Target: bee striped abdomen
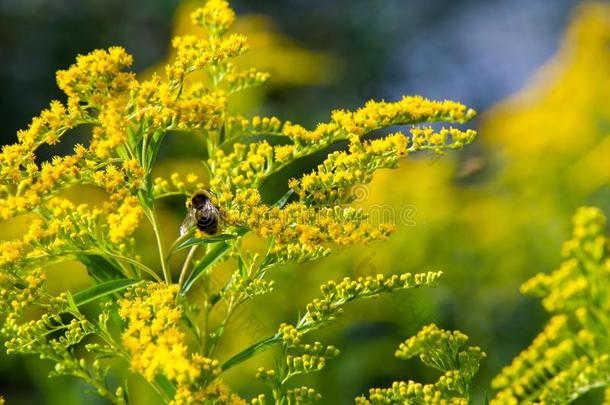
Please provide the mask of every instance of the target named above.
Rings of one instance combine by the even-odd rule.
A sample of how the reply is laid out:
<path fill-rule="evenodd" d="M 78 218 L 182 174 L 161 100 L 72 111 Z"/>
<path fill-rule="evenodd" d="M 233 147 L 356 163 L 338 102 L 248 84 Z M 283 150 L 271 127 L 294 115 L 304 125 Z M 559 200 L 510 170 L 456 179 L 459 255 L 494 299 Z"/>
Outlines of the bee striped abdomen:
<path fill-rule="evenodd" d="M 196 225 L 199 230 L 206 233 L 211 235 L 215 234 L 218 230 L 218 221 L 217 217 L 213 216 L 204 216 L 206 217 L 201 217 L 197 220 Z"/>

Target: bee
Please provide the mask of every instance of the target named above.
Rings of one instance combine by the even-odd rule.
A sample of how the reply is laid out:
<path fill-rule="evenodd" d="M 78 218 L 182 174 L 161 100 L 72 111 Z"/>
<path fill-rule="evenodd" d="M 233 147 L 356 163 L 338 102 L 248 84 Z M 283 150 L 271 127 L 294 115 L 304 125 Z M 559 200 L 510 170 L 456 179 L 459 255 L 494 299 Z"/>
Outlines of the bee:
<path fill-rule="evenodd" d="M 215 235 L 218 231 L 218 227 L 221 216 L 219 209 L 211 202 L 211 195 L 208 191 L 200 190 L 193 194 L 188 203 L 188 212 L 180 228 L 180 234 L 183 235 L 187 233 L 189 229 L 194 225 L 201 231 L 209 235 Z"/>

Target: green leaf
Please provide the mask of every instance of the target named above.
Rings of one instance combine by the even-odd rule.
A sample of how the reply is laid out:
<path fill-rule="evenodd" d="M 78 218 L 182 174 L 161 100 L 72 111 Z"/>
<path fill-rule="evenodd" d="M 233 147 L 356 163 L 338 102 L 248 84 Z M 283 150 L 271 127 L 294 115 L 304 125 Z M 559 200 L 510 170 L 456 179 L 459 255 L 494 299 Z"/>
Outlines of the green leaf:
<path fill-rule="evenodd" d="M 79 311 L 72 295 L 69 291 L 66 291 L 68 304 L 70 309 L 75 313 L 78 313 Z"/>
<path fill-rule="evenodd" d="M 128 141 L 129 144 L 135 152 L 136 154 L 136 158 L 137 158 L 140 163 L 141 161 L 141 151 L 139 147 L 137 147 L 138 142 L 139 132 L 139 130 L 137 134 L 134 130 L 130 125 L 127 129 Z"/>
<path fill-rule="evenodd" d="M 231 245 L 225 242 L 220 242 L 198 262 L 184 284 L 181 292 L 184 296 L 188 292 L 195 282 L 203 275 L 205 271 L 219 260 L 231 249 Z"/>
<path fill-rule="evenodd" d="M 170 248 L 168 255 L 169 256 L 173 255 L 176 252 L 197 245 L 203 245 L 203 244 L 220 242 L 235 239 L 244 235 L 248 232 L 248 228 L 242 227 L 238 227 L 234 232 L 230 233 L 226 233 L 215 235 L 207 236 L 203 238 L 191 237 Z"/>
<path fill-rule="evenodd" d="M 98 255 L 84 255 L 77 255 L 79 261 L 81 261 L 87 268 L 89 274 L 96 282 L 100 283 L 117 279 L 125 279 L 125 276 L 119 267 L 103 257 Z"/>
<path fill-rule="evenodd" d="M 246 349 L 235 355 L 226 361 L 221 367 L 222 371 L 225 371 L 257 354 L 266 350 L 270 347 L 281 341 L 282 341 L 282 335 L 278 333 L 252 345 Z"/>
<path fill-rule="evenodd" d="M 140 281 L 136 279 L 118 279 L 105 282 L 91 287 L 82 291 L 80 291 L 73 296 L 73 301 L 76 306 L 80 306 L 106 296 L 123 290 Z"/>
<path fill-rule="evenodd" d="M 247 276 L 247 268 L 242 256 L 240 252 L 237 257 L 238 264 L 238 268 L 240 272 L 240 275 L 243 277 Z"/>
<path fill-rule="evenodd" d="M 166 394 L 169 399 L 173 399 L 175 397 L 176 391 L 175 387 L 174 386 L 166 377 L 162 375 L 158 375 L 155 379 L 155 382 L 158 387 Z"/>
<path fill-rule="evenodd" d="M 186 240 L 175 247 L 172 251 L 172 253 L 197 245 L 202 245 L 208 243 L 212 243 L 224 241 L 234 239 L 239 235 L 229 234 L 217 234 L 219 235 L 214 235 L 207 237 L 202 238 L 192 237 Z"/>
<path fill-rule="evenodd" d="M 116 151 L 120 158 L 124 160 L 128 160 L 130 157 L 129 153 L 124 144 L 120 145 L 116 148 Z"/>
<path fill-rule="evenodd" d="M 289 189 L 278 201 L 273 204 L 273 207 L 282 208 L 284 207 L 290 198 L 294 193 L 294 191 L 293 189 Z"/>
<path fill-rule="evenodd" d="M 148 146 L 147 157 L 147 167 L 150 168 L 155 161 L 159 150 L 159 147 L 165 135 L 165 132 L 157 131 L 152 135 Z"/>

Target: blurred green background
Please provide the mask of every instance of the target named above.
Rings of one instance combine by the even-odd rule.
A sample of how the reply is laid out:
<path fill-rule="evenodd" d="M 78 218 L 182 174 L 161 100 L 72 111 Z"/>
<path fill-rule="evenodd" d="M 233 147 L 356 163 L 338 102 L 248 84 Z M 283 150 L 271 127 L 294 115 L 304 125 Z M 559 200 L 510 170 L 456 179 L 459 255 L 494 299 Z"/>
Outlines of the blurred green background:
<path fill-rule="evenodd" d="M 342 404 L 373 386 L 385 386 L 398 379 L 431 380 L 431 371 L 392 358 L 396 345 L 428 322 L 464 331 L 489 354 L 479 374 L 477 390 L 480 399 L 489 394 L 489 380 L 532 340 L 546 318 L 537 301 L 520 295 L 518 286 L 537 271 L 549 271 L 559 264 L 560 243 L 568 237 L 570 216 L 579 205 L 596 204 L 609 213 L 610 147 L 610 8 L 609 4 L 560 0 L 429 0 L 232 1 L 240 17 L 235 30 L 247 33 L 252 51 L 242 62 L 272 72 L 271 82 L 262 90 L 248 93 L 234 105 L 246 114 L 269 114 L 310 125 L 327 119 L 332 108 L 354 108 L 371 98 L 393 100 L 406 93 L 460 101 L 478 110 L 479 140 L 465 150 L 439 158 L 427 155 L 407 159 L 398 171 L 383 171 L 371 184 L 357 189 L 358 203 L 374 217 L 395 221 L 399 230 L 388 242 L 353 248 L 305 266 L 276 270 L 276 293 L 256 300 L 237 315 L 231 339 L 220 351 L 223 355 L 274 332 L 280 322 L 294 321 L 296 314 L 316 293 L 322 281 L 350 276 L 442 269 L 446 274 L 438 288 L 400 294 L 350 306 L 339 323 L 315 336 L 342 349 L 342 354 L 321 373 L 299 382 L 316 385 L 324 396 L 323 403 Z M 71 64 L 78 53 L 120 44 L 135 56 L 135 70 L 147 76 L 167 58 L 171 34 L 188 32 L 187 10 L 200 2 L 91 0 L 0 0 L 0 114 L 3 122 L 1 143 L 8 143 L 50 99 L 62 98 L 54 82 L 54 72 Z M 60 404 L 103 403 L 97 396 L 82 394 L 88 387 L 70 378 L 46 379 L 48 365 L 36 359 L 0 356 L 0 392 L 10 404 Z M 199 157 L 190 139 L 168 139 L 159 173 L 196 171 Z M 242 371 L 230 374 L 228 381 L 247 397 L 264 389 L 253 378 L 256 367 L 272 360 L 266 355 L 248 362 Z M 167 205 L 163 221 L 169 234 L 175 233 L 182 216 L 180 200 Z M 150 403 L 147 392 L 136 379 L 133 392 L 139 403 Z M 56 275 L 56 282 L 70 279 L 70 273 Z M 307 170 L 310 161 L 295 172 Z M 266 186 L 273 192 L 274 179 Z M 13 232 L 4 228 L 3 237 Z"/>

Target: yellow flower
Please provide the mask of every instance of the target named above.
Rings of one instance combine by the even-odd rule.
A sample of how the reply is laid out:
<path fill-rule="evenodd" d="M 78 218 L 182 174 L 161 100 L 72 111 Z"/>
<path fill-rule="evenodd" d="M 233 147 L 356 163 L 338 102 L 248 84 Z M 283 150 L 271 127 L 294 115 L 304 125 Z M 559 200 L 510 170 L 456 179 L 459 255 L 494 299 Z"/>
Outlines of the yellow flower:
<path fill-rule="evenodd" d="M 231 392 L 229 387 L 221 379 L 217 379 L 204 388 L 194 389 L 184 386 L 179 386 L 177 390 L 175 398 L 170 403 L 170 405 L 181 405 L 205 403 L 209 402 L 214 403 L 230 405 L 247 405 L 246 401 L 237 395 Z"/>
<path fill-rule="evenodd" d="M 93 136 L 90 148 L 93 153 L 99 158 L 107 158 L 115 148 L 127 141 L 127 129 L 128 123 L 123 114 L 125 106 L 120 100 L 114 99 L 105 103 L 98 117 L 100 122 L 101 126 L 95 128 L 93 132 Z"/>
<path fill-rule="evenodd" d="M 224 0 L 208 0 L 205 6 L 196 10 L 196 11 L 191 14 L 191 19 L 194 24 L 200 25 L 209 28 L 212 33 L 216 35 L 220 35 L 227 31 L 233 24 L 235 19 L 235 13 L 230 7 L 228 2 Z"/>
<path fill-rule="evenodd" d="M 66 70 L 57 71 L 57 83 L 70 99 L 69 103 L 73 104 L 79 101 L 99 106 L 113 99 L 117 92 L 127 90 L 134 79 L 134 74 L 122 72 L 122 70 L 130 67 L 133 61 L 132 57 L 122 47 L 113 47 L 106 50 L 97 50 L 85 55 L 79 56 L 75 65 Z"/>
<path fill-rule="evenodd" d="M 377 169 L 395 167 L 399 159 L 411 151 L 456 148 L 473 140 L 473 131 L 413 129 L 410 136 L 396 133 L 382 139 L 366 140 L 362 137 L 375 129 L 437 121 L 464 122 L 475 114 L 460 103 L 431 101 L 420 97 L 407 97 L 395 102 L 369 102 L 355 111 L 333 111 L 331 119 L 311 129 L 272 117 L 247 118 L 234 114 L 227 104 L 234 93 L 266 81 L 269 75 L 254 69 L 239 70 L 234 60 L 248 49 L 244 35 L 228 33 L 236 17 L 225 0 L 208 0 L 203 8 L 193 12 L 192 21 L 206 29 L 205 39 L 189 35 L 173 39 L 176 56 L 164 73 L 140 82 L 130 70 L 132 58 L 123 48 L 114 47 L 79 56 L 70 68 L 57 72 L 57 84 L 67 96 L 66 104 L 54 101 L 20 133 L 16 144 L 3 146 L 0 155 L 0 217 L 7 219 L 26 212 L 34 217 L 22 239 L 0 242 L 0 266 L 6 270 L 0 279 L 0 312 L 3 316 L 2 330 L 13 336 L 6 345 L 11 351 L 34 352 L 57 363 L 53 373 L 83 376 L 108 400 L 119 403 L 126 397 L 122 387 L 111 393 L 105 383 L 106 372 L 100 362 L 75 357 L 85 336 L 105 333 L 109 312 L 103 309 L 97 326 L 88 322 L 89 313 L 80 313 L 83 296 L 93 305 L 90 293 L 53 297 L 42 288 L 44 276 L 40 268 L 57 261 L 78 259 L 87 265 L 88 272 L 103 288 L 132 282 L 114 276 L 137 277 L 136 267 L 159 279 L 136 253 L 134 234 L 143 215 L 152 223 L 164 283 L 140 282 L 117 301 L 122 320 L 119 352 L 130 361 L 130 368 L 156 386 L 161 376 L 177 389 L 172 404 L 206 403 L 245 404 L 220 378 L 221 364 L 211 354 L 224 329 L 224 324 L 215 332 L 210 328 L 215 319 L 206 319 L 204 330 L 188 322 L 197 338 L 206 337 L 201 352 L 190 352 L 182 325 L 186 291 L 198 277 L 188 274 L 188 261 L 183 268 L 179 285 L 173 283 L 169 257 L 185 244 L 179 242 L 166 253 L 157 216 L 160 210 L 156 198 L 192 194 L 196 189 L 209 188 L 212 202 L 220 211 L 228 240 L 205 253 L 241 259 L 241 236 L 250 231 L 269 240 L 265 257 L 255 254 L 244 259 L 225 290 L 206 294 L 206 309 L 214 307 L 211 296 L 231 302 L 229 312 L 244 299 L 272 291 L 273 283 L 262 279 L 267 267 L 288 262 L 303 262 L 325 256 L 334 248 L 384 239 L 395 229 L 392 224 L 371 224 L 364 211 L 347 206 L 351 186 L 369 182 Z M 341 304 L 359 297 L 369 297 L 385 291 L 434 284 L 440 273 L 351 279 L 324 286 L 326 293 L 308 306 L 307 323 L 339 314 Z M 203 140 L 206 158 L 201 173 L 178 174 L 152 180 L 156 161 L 168 136 L 188 136 Z M 344 140 L 348 149 L 334 152 L 315 170 L 288 182 L 289 190 L 277 201 L 265 201 L 260 191 L 265 181 L 296 160 L 325 150 Z M 320 343 L 302 346 L 307 353 L 287 356 L 285 365 L 289 375 L 319 370 L 337 351 L 330 345 L 323 354 Z M 86 125 L 90 132 L 88 145 L 77 144 L 72 154 L 43 159 L 35 154 L 42 144 L 55 145 L 69 129 Z M 70 201 L 67 188 L 77 185 L 79 194 L 94 184 L 108 195 L 97 207 Z M 320 396 L 309 387 L 282 388 L 289 403 L 316 400 Z M 281 332 L 285 346 L 299 344 L 301 326 L 282 325 Z M 102 336 L 104 342 L 86 347 L 93 356 L 115 347 L 110 336 Z M 45 311 L 40 320 L 22 323 L 20 319 L 32 305 Z M 438 398 L 437 392 L 424 387 L 421 398 Z M 451 374 L 442 381 L 448 386 L 461 376 Z M 195 71 L 209 79 L 193 84 Z M 256 396 L 255 403 L 263 402 L 265 396 Z M 582 334 L 581 341 L 591 341 L 590 336 Z M 584 238 L 590 228 L 583 226 Z"/>
<path fill-rule="evenodd" d="M 122 335 L 122 342 L 130 353 L 132 358 L 131 365 L 132 369 L 142 374 L 147 380 L 152 381 L 159 375 L 163 375 L 180 386 L 188 387 L 199 379 L 213 378 L 220 373 L 218 360 L 209 359 L 196 354 L 189 356 L 184 335 L 178 327 L 182 314 L 182 310 L 176 303 L 179 286 L 175 284 L 153 283 L 147 283 L 136 287 L 126 294 L 124 298 L 119 301 L 119 315 L 127 323 Z"/>
<path fill-rule="evenodd" d="M 17 240 L 13 240 L 15 241 L 0 242 L 0 266 L 4 266 L 8 264 L 13 263 L 22 257 L 24 247 L 22 242 Z"/>
<path fill-rule="evenodd" d="M 114 243 L 118 243 L 133 233 L 138 226 L 141 217 L 143 213 L 139 201 L 137 197 L 131 196 L 133 197 L 127 197 L 119 206 L 116 213 L 109 214 L 107 218 L 109 240 Z"/>

